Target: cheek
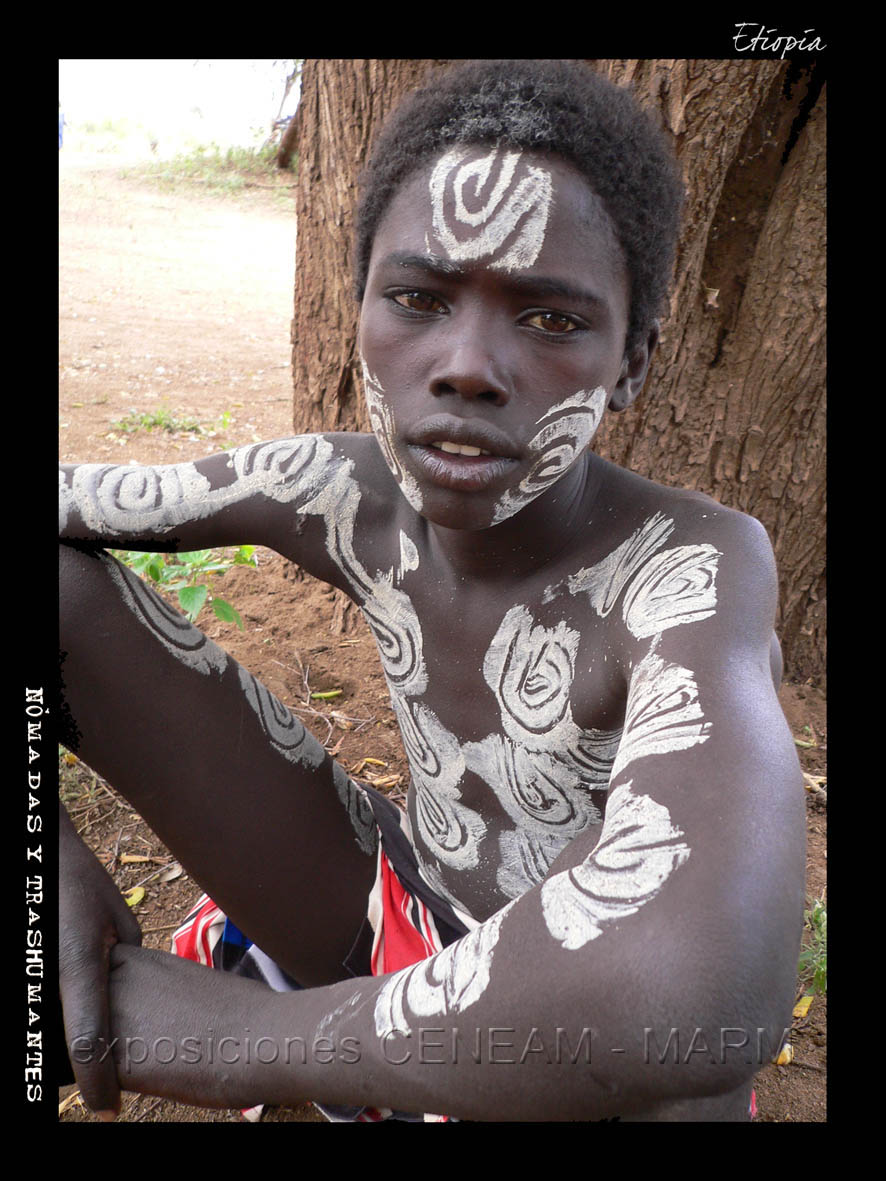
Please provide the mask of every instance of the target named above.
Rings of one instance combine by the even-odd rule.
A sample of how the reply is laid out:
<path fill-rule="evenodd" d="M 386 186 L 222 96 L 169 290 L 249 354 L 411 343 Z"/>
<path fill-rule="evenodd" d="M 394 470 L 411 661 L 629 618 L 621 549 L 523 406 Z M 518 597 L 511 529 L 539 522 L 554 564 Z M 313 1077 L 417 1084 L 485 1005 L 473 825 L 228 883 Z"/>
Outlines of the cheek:
<path fill-rule="evenodd" d="M 361 358 L 364 395 L 371 428 L 378 440 L 386 461 L 393 472 L 397 474 L 396 462 L 393 455 L 394 417 L 393 413 L 386 399 L 384 391 L 379 379 L 370 369 L 366 360 Z"/>
<path fill-rule="evenodd" d="M 365 359 L 362 359 L 364 394 L 371 428 L 378 442 L 381 453 L 389 469 L 397 482 L 401 492 L 416 511 L 420 512 L 422 507 L 422 496 L 413 477 L 405 471 L 396 453 L 394 440 L 395 436 L 395 423 L 392 410 L 385 396 L 384 390 L 378 378 L 370 369 Z"/>
<path fill-rule="evenodd" d="M 530 448 L 540 454 L 562 453 L 565 457 L 570 454 L 574 457 L 587 448 L 595 436 L 603 415 L 608 398 L 607 392 L 602 385 L 590 391 L 580 391 L 551 408 L 536 424 L 540 428 L 530 443 Z"/>
<path fill-rule="evenodd" d="M 496 505 L 492 523 L 496 524 L 514 514 L 561 479 L 590 444 L 602 418 L 608 395 L 602 386 L 590 391 L 581 391 L 551 408 L 536 424 L 539 428 L 529 445 L 529 450 L 535 457 L 529 472 L 521 481 L 518 487 L 507 492 Z"/>

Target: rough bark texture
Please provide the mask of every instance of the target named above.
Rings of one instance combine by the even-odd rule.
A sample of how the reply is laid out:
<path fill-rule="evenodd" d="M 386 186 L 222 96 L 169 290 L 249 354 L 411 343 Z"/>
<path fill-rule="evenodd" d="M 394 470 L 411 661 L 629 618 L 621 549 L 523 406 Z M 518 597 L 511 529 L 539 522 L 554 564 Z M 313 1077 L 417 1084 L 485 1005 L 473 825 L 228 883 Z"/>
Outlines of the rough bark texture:
<path fill-rule="evenodd" d="M 763 521 L 773 541 L 780 571 L 781 601 L 778 623 L 788 676 L 825 683 L 825 92 L 819 66 L 747 59 L 719 61 L 618 60 L 591 63 L 619 84 L 630 83 L 642 103 L 659 112 L 680 160 L 687 191 L 685 221 L 662 339 L 643 396 L 626 414 L 607 416 L 594 445 L 599 454 L 661 482 L 700 490 Z M 425 60 L 306 61 L 299 121 L 298 257 L 293 342 L 295 429 L 302 430 L 366 429 L 355 356 L 357 310 L 351 291 L 351 218 L 357 178 L 376 130 L 389 110 L 436 62 Z"/>

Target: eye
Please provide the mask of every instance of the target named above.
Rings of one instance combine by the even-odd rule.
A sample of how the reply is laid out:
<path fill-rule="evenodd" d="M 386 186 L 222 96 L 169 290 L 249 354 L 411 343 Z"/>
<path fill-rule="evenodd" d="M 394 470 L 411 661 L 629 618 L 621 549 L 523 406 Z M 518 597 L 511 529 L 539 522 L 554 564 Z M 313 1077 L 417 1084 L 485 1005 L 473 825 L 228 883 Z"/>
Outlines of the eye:
<path fill-rule="evenodd" d="M 442 313 L 446 311 L 445 305 L 436 297 L 426 292 L 417 290 L 395 292 L 391 297 L 397 305 L 413 312 L 422 313 Z"/>
<path fill-rule="evenodd" d="M 535 312 L 525 318 L 524 323 L 545 333 L 553 335 L 563 335 L 579 330 L 580 326 L 573 317 L 562 313 L 548 311 L 546 312 Z"/>

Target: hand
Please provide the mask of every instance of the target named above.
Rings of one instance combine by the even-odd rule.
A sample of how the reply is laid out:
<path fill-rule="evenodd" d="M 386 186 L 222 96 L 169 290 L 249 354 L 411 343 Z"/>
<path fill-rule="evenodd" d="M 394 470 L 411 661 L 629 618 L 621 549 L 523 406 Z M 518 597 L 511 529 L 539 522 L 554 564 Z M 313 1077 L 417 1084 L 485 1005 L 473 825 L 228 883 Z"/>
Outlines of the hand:
<path fill-rule="evenodd" d="M 141 944 L 140 927 L 105 869 L 80 839 L 64 809 L 60 807 L 59 859 L 60 877 L 59 917 L 59 988 L 65 1023 L 66 1039 L 74 1073 L 84 1100 L 92 1110 L 109 1119 L 119 1111 L 120 1094 L 113 1057 L 107 1051 L 110 1044 L 109 967 L 110 950 L 116 943 Z"/>

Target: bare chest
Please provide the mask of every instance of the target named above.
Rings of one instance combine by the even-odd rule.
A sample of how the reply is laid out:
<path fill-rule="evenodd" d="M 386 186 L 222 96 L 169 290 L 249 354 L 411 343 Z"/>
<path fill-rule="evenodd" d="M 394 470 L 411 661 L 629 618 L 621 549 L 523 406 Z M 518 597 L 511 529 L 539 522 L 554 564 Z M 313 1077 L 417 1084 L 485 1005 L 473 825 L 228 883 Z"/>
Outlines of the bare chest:
<path fill-rule="evenodd" d="M 617 751 L 624 706 L 618 667 L 607 651 L 607 629 L 599 619 L 582 619 L 574 601 L 545 602 L 542 587 L 524 603 L 508 603 L 499 595 L 480 595 L 475 591 L 449 592 L 427 580 L 407 595 L 404 580 L 401 630 L 408 615 L 410 639 L 397 650 L 408 655 L 409 677 L 390 672 L 391 659 L 385 655 L 386 632 L 367 614 L 379 643 L 411 772 L 409 808 L 416 848 L 426 878 L 451 901 L 468 904 L 474 915 L 493 910 L 542 880 L 558 854 L 576 836 L 601 823 L 610 772 Z"/>

